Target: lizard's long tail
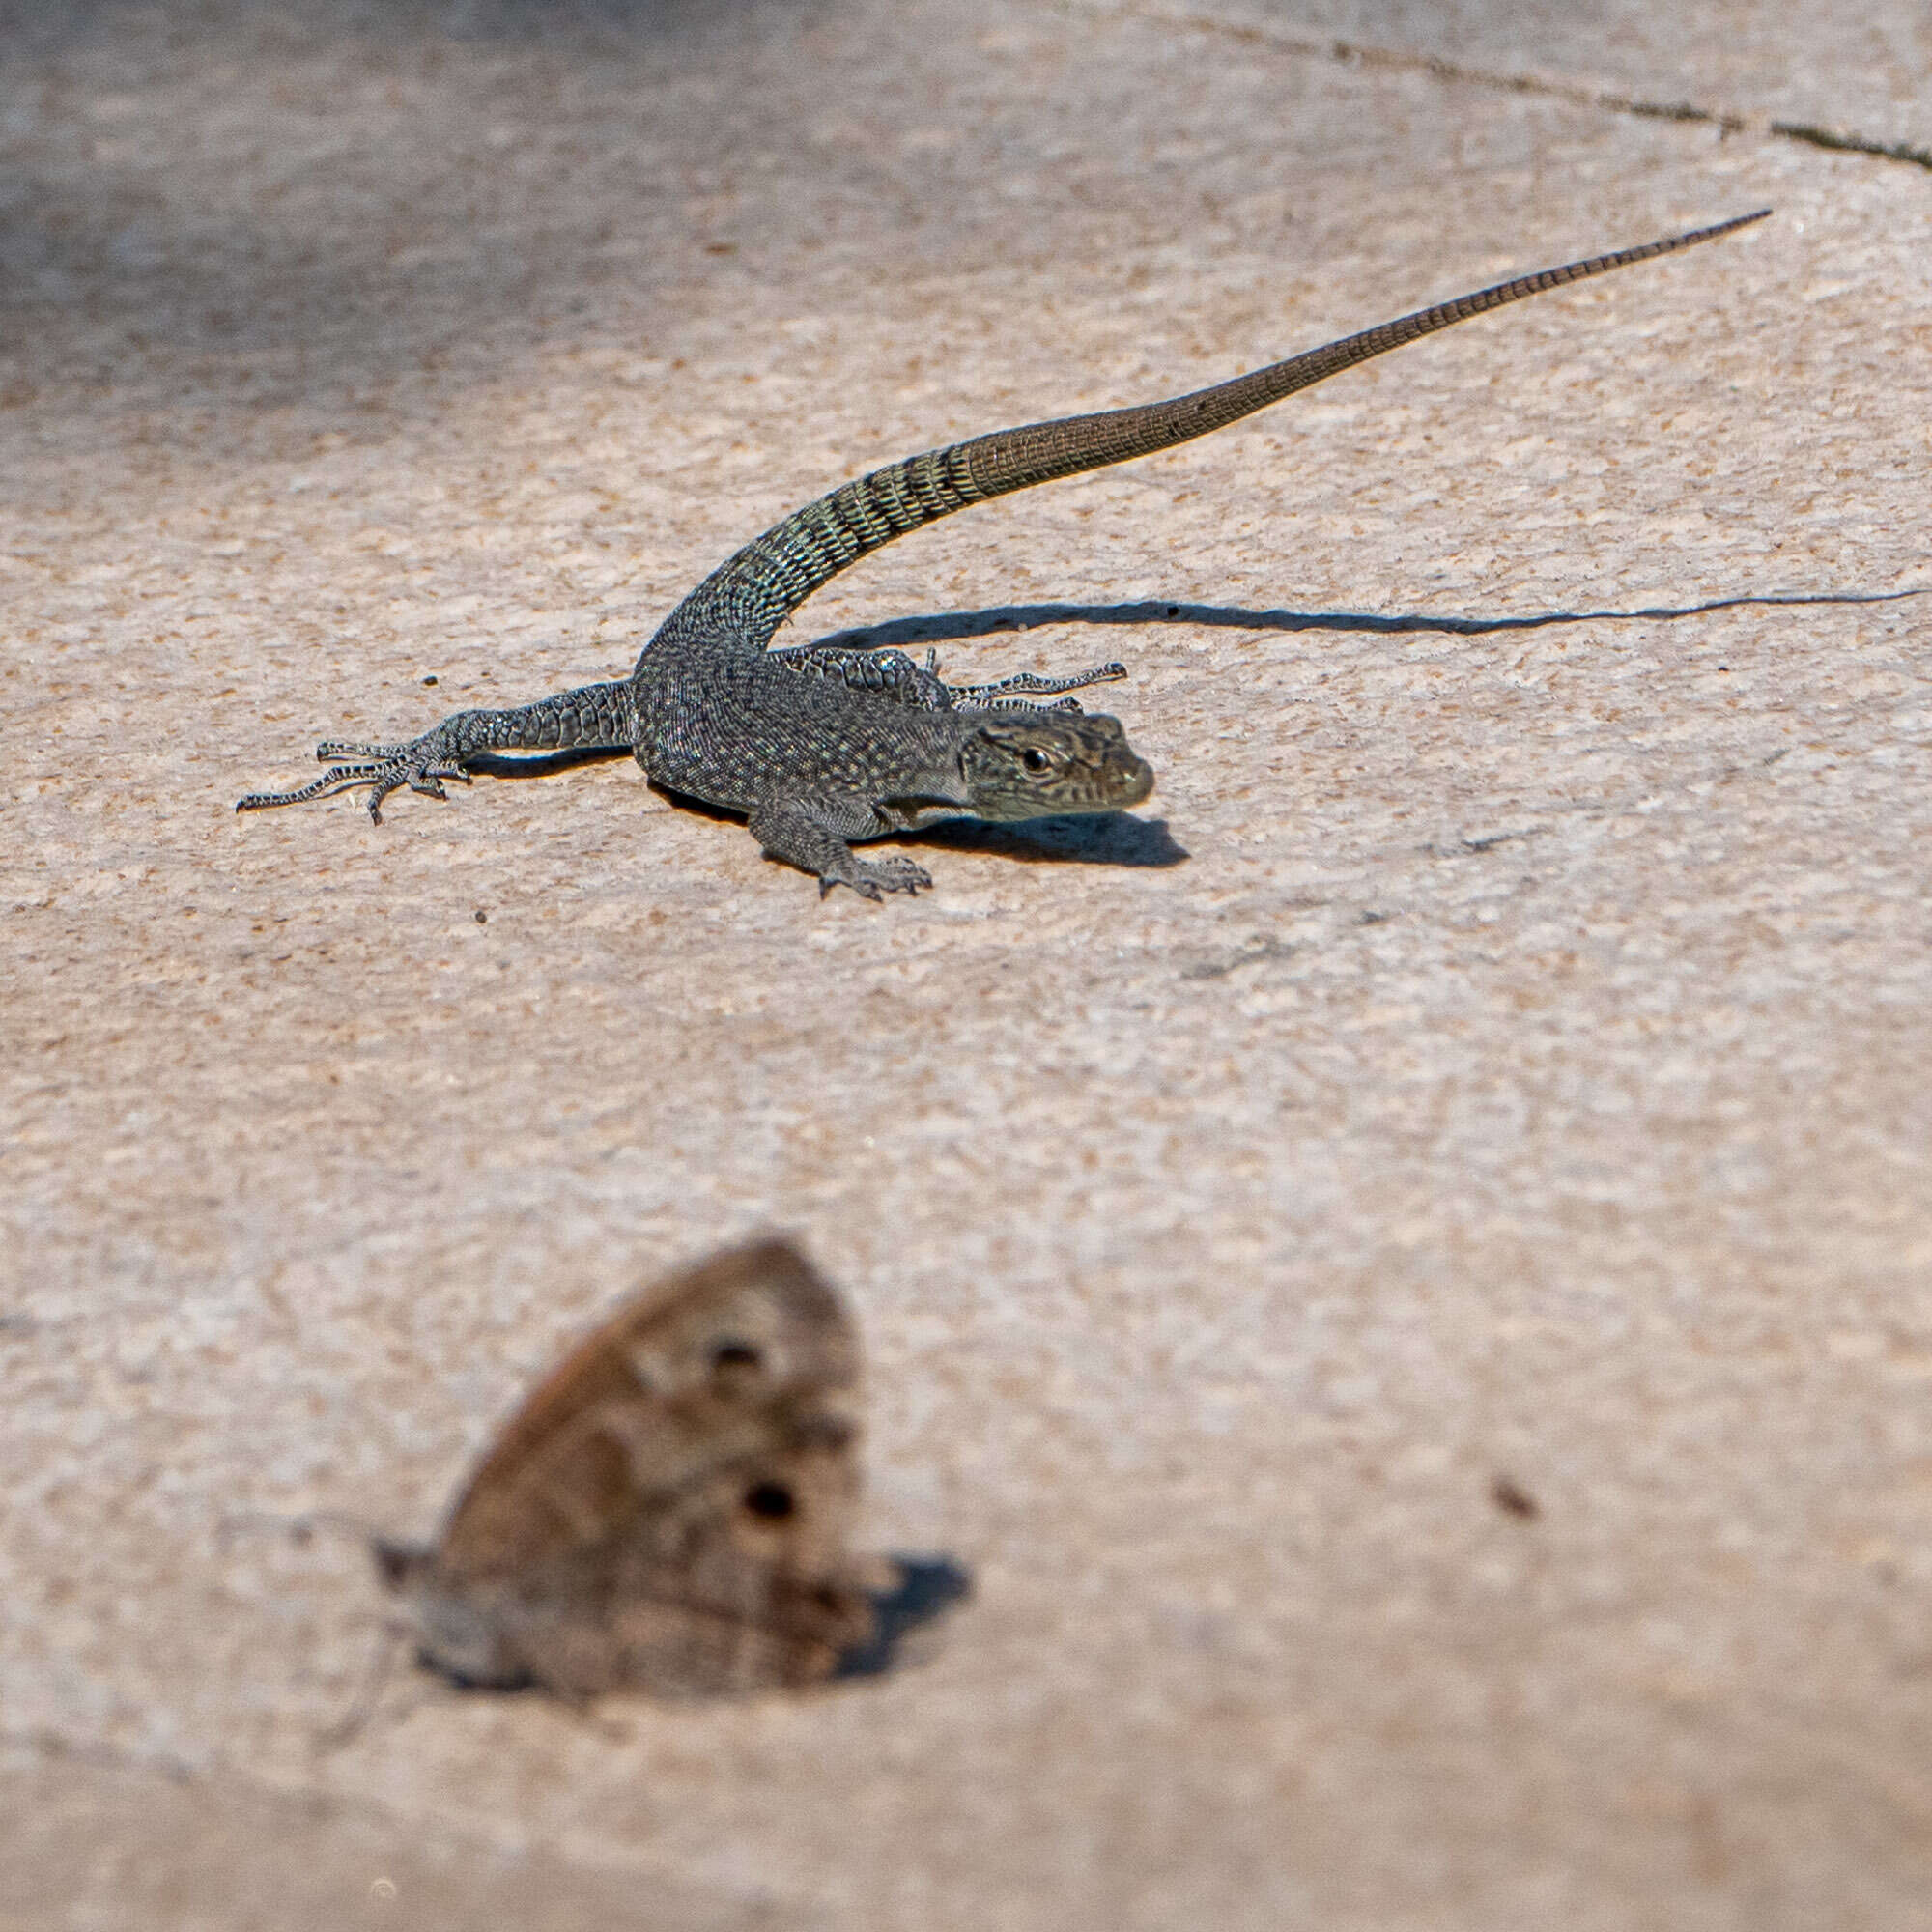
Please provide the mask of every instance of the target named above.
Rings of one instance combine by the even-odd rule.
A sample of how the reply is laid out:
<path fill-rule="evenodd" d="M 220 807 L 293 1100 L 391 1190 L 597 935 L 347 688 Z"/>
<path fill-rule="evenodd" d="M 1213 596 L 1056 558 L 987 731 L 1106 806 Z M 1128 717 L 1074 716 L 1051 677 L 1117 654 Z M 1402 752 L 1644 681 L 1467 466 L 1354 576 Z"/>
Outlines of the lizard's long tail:
<path fill-rule="evenodd" d="M 891 540 L 978 501 L 1158 451 L 1212 432 L 1357 363 L 1482 313 L 1562 286 L 1694 245 L 1765 218 L 1768 209 L 1673 237 L 1520 277 L 1395 320 L 1208 388 L 1151 405 L 1041 422 L 988 435 L 905 459 L 864 476 L 801 508 L 735 554 L 691 593 L 660 633 L 728 640 L 728 648 L 761 650 L 783 619 L 832 578 Z"/>

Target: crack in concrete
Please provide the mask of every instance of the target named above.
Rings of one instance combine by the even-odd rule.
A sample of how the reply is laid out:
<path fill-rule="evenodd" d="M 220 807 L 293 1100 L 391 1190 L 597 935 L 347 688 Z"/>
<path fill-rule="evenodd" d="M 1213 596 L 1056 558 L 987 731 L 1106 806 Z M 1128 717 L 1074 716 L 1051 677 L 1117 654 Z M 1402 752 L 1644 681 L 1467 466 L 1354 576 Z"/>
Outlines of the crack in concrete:
<path fill-rule="evenodd" d="M 1560 100 L 1633 117 L 1707 125 L 1726 134 L 1747 133 L 1777 138 L 1831 151 L 1854 153 L 1932 170 L 1932 149 L 1906 142 L 1888 142 L 1848 129 L 1683 101 L 1651 100 L 1601 85 L 1546 74 L 1493 71 L 1421 52 L 1377 46 L 1338 37 L 1307 34 L 1194 13 L 1082 5 L 1079 0 L 1063 0 L 1064 10 L 1117 24 L 1143 21 L 1210 33 L 1309 58 L 1385 71 L 1423 73 L 1445 82 Z"/>

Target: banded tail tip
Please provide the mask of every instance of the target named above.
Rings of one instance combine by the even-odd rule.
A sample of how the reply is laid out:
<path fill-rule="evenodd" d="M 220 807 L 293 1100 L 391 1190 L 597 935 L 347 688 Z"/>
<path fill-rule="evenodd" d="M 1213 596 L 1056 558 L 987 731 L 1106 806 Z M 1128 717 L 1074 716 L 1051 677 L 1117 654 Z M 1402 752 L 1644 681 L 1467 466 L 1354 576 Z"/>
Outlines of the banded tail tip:
<path fill-rule="evenodd" d="M 1766 219 L 1775 213 L 1775 208 L 1767 207 L 1713 224 L 1687 232 L 1674 239 L 1683 243 L 1690 243 L 1716 238 Z"/>

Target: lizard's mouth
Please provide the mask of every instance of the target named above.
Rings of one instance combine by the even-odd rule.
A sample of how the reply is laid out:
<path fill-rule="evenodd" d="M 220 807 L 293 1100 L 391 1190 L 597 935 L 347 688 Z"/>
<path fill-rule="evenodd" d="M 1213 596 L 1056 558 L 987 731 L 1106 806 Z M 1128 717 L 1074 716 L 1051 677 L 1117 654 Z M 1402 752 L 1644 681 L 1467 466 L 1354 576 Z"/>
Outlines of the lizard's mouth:
<path fill-rule="evenodd" d="M 1151 795 L 1154 787 L 1155 776 L 1151 766 L 1136 754 L 1122 775 L 1123 790 L 1114 803 L 1116 809 L 1124 809 L 1141 804 Z"/>
<path fill-rule="evenodd" d="M 974 814 L 974 807 L 963 800 L 940 796 L 899 796 L 881 801 L 879 808 L 883 814 L 899 819 L 906 829 L 919 829 L 932 824 Z"/>

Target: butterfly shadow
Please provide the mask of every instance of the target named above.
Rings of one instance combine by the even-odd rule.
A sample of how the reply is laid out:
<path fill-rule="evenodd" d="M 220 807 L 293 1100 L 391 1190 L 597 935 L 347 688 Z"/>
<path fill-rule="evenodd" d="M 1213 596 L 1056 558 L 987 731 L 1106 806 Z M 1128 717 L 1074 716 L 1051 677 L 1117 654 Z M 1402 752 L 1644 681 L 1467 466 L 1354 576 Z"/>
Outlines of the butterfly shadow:
<path fill-rule="evenodd" d="M 898 1575 L 895 1585 L 869 1592 L 874 1623 L 872 1636 L 840 1656 L 832 1675 L 835 1682 L 887 1675 L 908 1660 L 900 1655 L 910 1638 L 972 1595 L 971 1573 L 946 1556 L 912 1556 L 895 1551 L 887 1560 Z M 573 1709 L 589 1711 L 596 1699 L 561 1697 L 526 1674 L 482 1681 L 452 1669 L 426 1651 L 416 1651 L 412 1660 L 417 1670 L 457 1691 L 498 1695 L 531 1693 Z M 388 1627 L 407 1634 L 406 1624 Z"/>
<path fill-rule="evenodd" d="M 871 1593 L 875 1628 L 870 1640 L 842 1655 L 835 1671 L 836 1681 L 884 1676 L 898 1665 L 900 1649 L 907 1639 L 972 1595 L 971 1573 L 945 1556 L 912 1556 L 895 1552 L 891 1559 L 899 1574 L 895 1587 Z"/>
<path fill-rule="evenodd" d="M 311 1743 L 318 1755 L 330 1755 L 361 1735 L 383 1703 L 400 1657 L 407 1656 L 413 1668 L 413 1682 L 390 1720 L 399 1723 L 429 1700 L 436 1683 L 448 1691 L 483 1697 L 525 1696 L 599 1725 L 610 1736 L 620 1739 L 628 1735 L 622 1721 L 601 1719 L 597 1697 L 557 1694 L 526 1673 L 485 1681 L 450 1668 L 428 1651 L 412 1646 L 412 1628 L 405 1619 L 377 1619 L 378 1639 L 360 1683 L 342 1715 L 317 1732 Z M 875 1627 L 869 1640 L 840 1656 L 831 1677 L 835 1683 L 882 1677 L 920 1658 L 920 1643 L 908 1641 L 972 1595 L 971 1573 L 946 1556 L 913 1556 L 896 1552 L 888 1559 L 898 1575 L 895 1585 L 870 1593 Z"/>

